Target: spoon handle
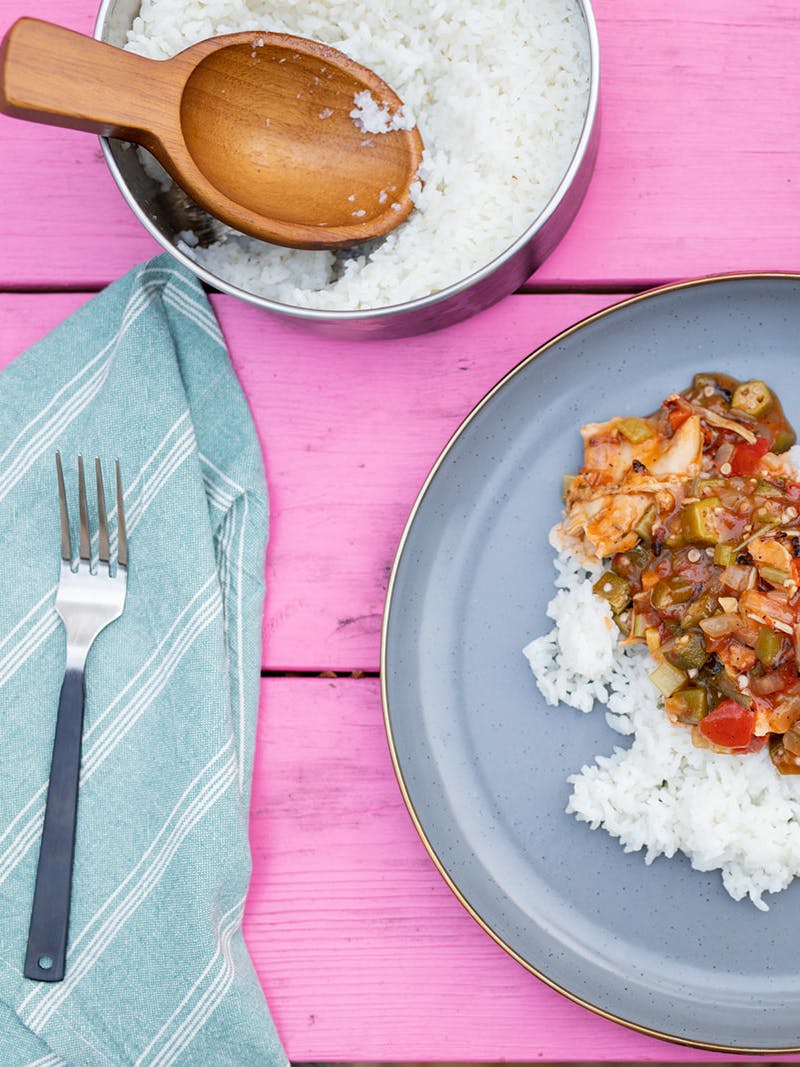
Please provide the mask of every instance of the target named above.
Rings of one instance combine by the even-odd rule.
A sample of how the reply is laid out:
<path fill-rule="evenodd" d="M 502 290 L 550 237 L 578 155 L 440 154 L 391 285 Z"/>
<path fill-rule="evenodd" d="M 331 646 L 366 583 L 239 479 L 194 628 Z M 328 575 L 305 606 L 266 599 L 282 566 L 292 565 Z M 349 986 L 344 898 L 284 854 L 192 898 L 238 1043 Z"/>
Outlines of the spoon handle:
<path fill-rule="evenodd" d="M 21 18 L 9 30 L 0 44 L 0 111 L 11 116 L 131 140 L 148 146 L 153 139 L 159 115 L 166 114 L 175 99 L 174 71 L 170 77 L 169 64 L 147 59 L 54 24 L 37 19 Z"/>

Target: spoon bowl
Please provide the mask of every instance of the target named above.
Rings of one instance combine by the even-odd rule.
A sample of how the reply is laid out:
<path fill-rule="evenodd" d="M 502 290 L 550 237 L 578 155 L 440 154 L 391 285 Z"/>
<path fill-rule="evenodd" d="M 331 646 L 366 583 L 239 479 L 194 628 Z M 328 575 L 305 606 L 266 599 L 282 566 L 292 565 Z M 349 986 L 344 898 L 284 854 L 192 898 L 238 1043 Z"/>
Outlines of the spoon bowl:
<path fill-rule="evenodd" d="M 0 111 L 19 118 L 80 129 L 141 144 L 154 155 L 178 185 L 201 207 L 233 228 L 266 241 L 291 247 L 324 249 L 348 247 L 388 233 L 408 216 L 413 206 L 411 187 L 416 180 L 424 149 L 418 129 L 391 128 L 403 103 L 375 73 L 327 45 L 290 35 L 251 31 L 205 39 L 168 60 L 153 61 L 41 20 L 23 18 L 14 24 L 0 46 Z M 359 119 L 356 97 L 363 92 L 389 119 L 387 132 L 368 133 Z"/>

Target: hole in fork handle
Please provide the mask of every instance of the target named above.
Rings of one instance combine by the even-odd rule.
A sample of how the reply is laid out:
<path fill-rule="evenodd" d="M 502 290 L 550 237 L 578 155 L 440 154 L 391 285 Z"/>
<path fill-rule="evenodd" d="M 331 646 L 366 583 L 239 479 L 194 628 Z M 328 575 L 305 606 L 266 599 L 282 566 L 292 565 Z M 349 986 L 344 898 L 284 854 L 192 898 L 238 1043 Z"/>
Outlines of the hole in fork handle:
<path fill-rule="evenodd" d="M 70 907 L 84 706 L 84 676 L 82 668 L 67 667 L 59 701 L 49 781 L 24 970 L 25 978 L 49 982 L 62 981 L 65 971 Z M 49 958 L 51 966 L 43 966 Z"/>
<path fill-rule="evenodd" d="M 56 983 L 64 978 L 68 935 L 80 771 L 84 706 L 84 669 L 87 654 L 97 634 L 121 615 L 125 604 L 127 577 L 127 540 L 119 461 L 116 465 L 118 524 L 117 573 L 104 579 L 90 569 L 91 540 L 83 463 L 79 456 L 78 469 L 80 525 L 80 561 L 77 572 L 73 568 L 73 549 L 61 459 L 56 455 L 62 531 L 62 569 L 55 606 L 66 628 L 67 642 L 66 668 L 58 707 L 47 796 L 24 969 L 25 978 Z M 98 532 L 101 554 L 109 554 L 108 521 L 99 462 L 95 463 L 98 482 L 98 522 L 104 529 Z"/>
<path fill-rule="evenodd" d="M 32 973 L 31 969 L 31 965 L 26 964 L 26 968 L 25 977 L 35 979 L 42 981 L 51 981 L 55 962 L 51 956 L 43 954 L 35 961 L 35 966 L 40 973 Z"/>

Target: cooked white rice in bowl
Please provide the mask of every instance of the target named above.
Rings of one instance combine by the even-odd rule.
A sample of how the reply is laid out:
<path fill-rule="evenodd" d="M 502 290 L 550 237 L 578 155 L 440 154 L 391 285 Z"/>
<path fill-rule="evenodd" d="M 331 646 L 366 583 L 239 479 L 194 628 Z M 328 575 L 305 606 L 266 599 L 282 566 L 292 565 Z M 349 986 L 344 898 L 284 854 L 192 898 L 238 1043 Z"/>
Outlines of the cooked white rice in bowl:
<path fill-rule="evenodd" d="M 618 840 L 626 852 L 643 851 L 645 862 L 683 852 L 697 871 L 719 870 L 726 890 L 736 901 L 748 897 L 760 910 L 768 910 L 763 894 L 783 891 L 800 872 L 800 777 L 777 774 L 766 749 L 744 755 L 724 754 L 694 747 L 689 732 L 673 725 L 666 716 L 649 674 L 654 664 L 644 646 L 623 648 L 607 602 L 594 595 L 591 588 L 604 568 L 578 561 L 553 531 L 557 591 L 546 609 L 554 628 L 527 644 L 524 650 L 542 696 L 549 706 L 561 703 L 586 713 L 603 704 L 610 727 L 631 739 L 629 746 L 620 745 L 568 777 L 572 788 L 566 811 L 595 829 L 602 828 Z"/>
<path fill-rule="evenodd" d="M 128 49 L 161 60 L 208 36 L 247 30 L 266 30 L 300 35 L 330 44 L 377 72 L 396 91 L 418 123 L 426 148 L 415 209 L 407 221 L 381 241 L 342 253 L 291 250 L 268 245 L 218 225 L 213 242 L 205 248 L 193 232 L 182 233 L 178 248 L 212 275 L 248 293 L 290 306 L 324 311 L 361 310 L 395 306 L 440 292 L 483 268 L 513 244 L 545 209 L 566 173 L 581 136 L 589 98 L 590 58 L 586 24 L 577 0 L 509 0 L 491 5 L 482 0 L 390 0 L 378 5 L 356 0 L 310 0 L 302 3 L 235 0 L 145 0 L 128 36 Z M 152 160 L 147 169 L 166 177 Z"/>

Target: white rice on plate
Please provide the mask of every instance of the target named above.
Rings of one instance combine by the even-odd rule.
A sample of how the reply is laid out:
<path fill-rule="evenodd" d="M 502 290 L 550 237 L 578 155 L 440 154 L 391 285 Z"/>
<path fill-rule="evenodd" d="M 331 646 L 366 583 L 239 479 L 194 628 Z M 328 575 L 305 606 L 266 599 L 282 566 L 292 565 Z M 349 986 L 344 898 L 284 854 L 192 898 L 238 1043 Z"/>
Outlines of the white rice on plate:
<path fill-rule="evenodd" d="M 595 829 L 602 828 L 618 839 L 626 852 L 645 850 L 645 862 L 683 852 L 697 871 L 720 870 L 725 889 L 736 901 L 748 897 L 760 910 L 769 910 L 762 895 L 784 890 L 800 872 L 800 777 L 779 774 L 765 749 L 745 755 L 722 754 L 693 746 L 690 731 L 670 723 L 649 675 L 654 664 L 645 646 L 621 648 L 608 603 L 591 592 L 603 568 L 579 562 L 560 541 L 557 528 L 550 537 L 556 552 L 556 593 L 546 609 L 555 627 L 523 648 L 541 693 L 548 705 L 566 704 L 585 713 L 602 704 L 611 728 L 633 738 L 629 748 L 618 746 L 568 778 L 572 788 L 566 811 Z M 790 454 L 795 466 L 800 462 L 800 448 Z"/>
<path fill-rule="evenodd" d="M 461 280 L 502 253 L 543 210 L 566 172 L 584 123 L 589 91 L 589 47 L 585 22 L 575 0 L 428 0 L 386 0 L 378 5 L 360 0 L 278 0 L 272 5 L 256 0 L 144 0 L 128 36 L 128 50 L 162 60 L 204 38 L 230 32 L 262 30 L 295 34 L 327 43 L 374 70 L 395 90 L 418 125 L 426 147 L 415 209 L 407 221 L 380 241 L 346 253 L 294 250 L 272 246 L 220 227 L 221 239 L 204 248 L 188 232 L 180 247 L 213 274 L 251 293 L 293 306 L 330 310 L 382 307 L 427 296 Z"/>

